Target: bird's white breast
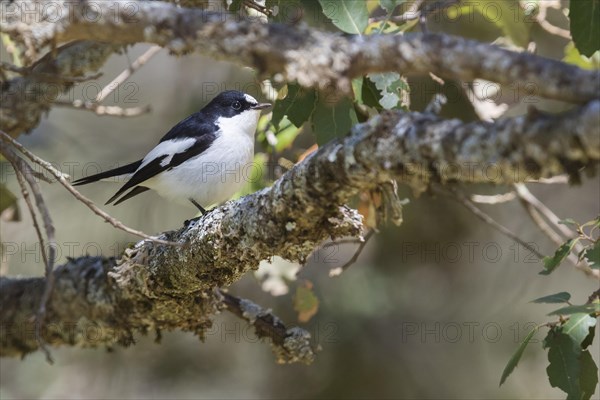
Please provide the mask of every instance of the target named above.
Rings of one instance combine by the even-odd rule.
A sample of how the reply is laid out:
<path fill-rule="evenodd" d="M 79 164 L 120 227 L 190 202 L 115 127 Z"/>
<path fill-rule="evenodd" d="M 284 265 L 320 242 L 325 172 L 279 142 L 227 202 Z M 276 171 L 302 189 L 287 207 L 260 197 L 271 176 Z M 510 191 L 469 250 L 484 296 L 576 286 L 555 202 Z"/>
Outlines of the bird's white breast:
<path fill-rule="evenodd" d="M 217 204 L 229 199 L 233 194 L 242 189 L 251 177 L 254 148 L 254 135 L 258 120 L 259 112 L 250 110 L 232 118 L 218 120 L 217 124 L 220 128 L 220 132 L 215 140 L 205 152 L 186 161 L 170 170 L 165 171 L 141 184 L 155 190 L 161 195 L 179 202 L 186 203 L 189 198 L 193 198 L 201 205 L 206 208 L 213 204 Z M 181 143 L 182 148 L 188 143 Z"/>

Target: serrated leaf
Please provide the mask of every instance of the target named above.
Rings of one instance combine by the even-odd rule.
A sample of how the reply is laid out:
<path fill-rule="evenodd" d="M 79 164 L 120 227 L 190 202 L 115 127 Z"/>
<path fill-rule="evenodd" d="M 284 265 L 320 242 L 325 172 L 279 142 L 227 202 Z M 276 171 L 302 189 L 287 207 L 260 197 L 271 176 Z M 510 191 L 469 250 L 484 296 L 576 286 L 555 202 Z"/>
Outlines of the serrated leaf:
<path fill-rule="evenodd" d="M 587 351 L 582 351 L 580 358 L 580 366 L 581 370 L 580 377 L 581 399 L 586 400 L 590 399 L 594 393 L 596 389 L 598 382 L 598 368 L 595 363 L 590 353 L 586 350 Z"/>
<path fill-rule="evenodd" d="M 314 89 L 306 89 L 294 83 L 287 84 L 287 95 L 282 99 L 276 101 L 273 108 L 272 119 L 273 124 L 277 127 L 285 115 L 297 128 L 301 127 L 303 123 L 309 119 L 314 110 L 316 103 L 316 93 Z"/>
<path fill-rule="evenodd" d="M 344 32 L 352 34 L 362 34 L 365 30 L 368 24 L 368 20 L 369 16 L 366 1 L 348 0 L 319 0 L 324 15 L 331 20 L 334 25 Z"/>
<path fill-rule="evenodd" d="M 556 315 L 568 315 L 580 313 L 590 314 L 595 313 L 600 313 L 600 303 L 596 302 L 591 303 L 583 305 L 576 305 L 564 307 L 556 310 L 548 314 L 549 316 Z"/>
<path fill-rule="evenodd" d="M 492 22 L 502 30 L 505 36 L 511 39 L 512 42 L 521 47 L 527 47 L 530 40 L 530 32 L 531 24 L 526 22 L 527 20 L 523 8 L 518 0 L 506 0 L 502 1 L 490 0 L 485 0 L 472 3 L 475 7 L 486 20 Z"/>
<path fill-rule="evenodd" d="M 516 351 L 512 356 L 508 362 L 501 376 L 500 385 L 502 385 L 513 371 L 518 364 L 523 354 L 525 349 L 539 328 L 536 327 L 527 335 Z"/>
<path fill-rule="evenodd" d="M 549 342 L 548 360 L 550 363 L 546 370 L 551 386 L 559 388 L 568 394 L 568 399 L 580 399 L 582 394 L 579 380 L 581 368 L 579 359 L 581 354 L 581 348 L 574 346 L 570 337 L 563 334 L 557 334 Z"/>
<path fill-rule="evenodd" d="M 570 9 L 569 13 L 571 34 L 574 42 L 580 53 L 589 57 L 596 51 L 600 49 L 600 0 L 588 0 L 582 1 L 572 0 L 569 4 Z"/>
<path fill-rule="evenodd" d="M 311 117 L 312 128 L 315 135 L 317 143 L 321 145 L 330 141 L 338 137 L 344 137 L 357 122 L 357 118 L 352 101 L 346 97 L 340 99 L 336 99 L 333 94 L 327 94 L 320 91 L 317 95 L 317 101 L 315 109 Z"/>
<path fill-rule="evenodd" d="M 531 302 L 535 303 L 564 303 L 568 302 L 571 297 L 571 295 L 567 292 L 560 292 L 558 293 L 541 297 L 536 299 Z"/>
<path fill-rule="evenodd" d="M 596 318 L 591 317 L 588 313 L 577 313 L 571 315 L 568 321 L 562 326 L 561 331 L 562 333 L 567 335 L 572 338 L 574 342 L 577 346 L 581 347 L 584 340 L 590 333 L 590 329 L 592 329 L 596 324 Z"/>
<path fill-rule="evenodd" d="M 585 253 L 585 257 L 590 265 L 591 268 L 596 269 L 600 269 L 600 240 L 598 240 L 594 243 L 593 247 L 586 249 Z"/>
<path fill-rule="evenodd" d="M 313 284 L 309 281 L 304 281 L 301 285 L 297 287 L 293 300 L 294 308 L 298 314 L 298 320 L 301 322 L 307 322 L 317 313 L 319 305 L 319 300 L 313 292 L 312 290 Z"/>
<path fill-rule="evenodd" d="M 404 0 L 380 0 L 380 6 L 389 14 L 391 14 L 397 6 L 406 1 Z"/>
<path fill-rule="evenodd" d="M 542 275 L 548 275 L 554 271 L 569 254 L 573 247 L 578 242 L 579 238 L 570 239 L 558 248 L 553 256 L 548 256 L 543 258 L 543 261 L 545 269 L 539 273 Z"/>

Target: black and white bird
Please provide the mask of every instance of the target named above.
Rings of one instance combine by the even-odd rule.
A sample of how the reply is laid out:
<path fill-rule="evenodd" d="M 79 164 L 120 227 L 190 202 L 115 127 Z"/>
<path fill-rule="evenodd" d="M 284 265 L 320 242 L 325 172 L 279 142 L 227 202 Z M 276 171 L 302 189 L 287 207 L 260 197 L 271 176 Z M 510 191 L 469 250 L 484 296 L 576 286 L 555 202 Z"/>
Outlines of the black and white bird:
<path fill-rule="evenodd" d="M 117 168 L 76 180 L 73 185 L 82 185 L 113 177 L 130 178 L 106 203 L 116 205 L 151 188 L 164 197 L 179 202 L 191 202 L 204 214 L 205 207 L 225 201 L 242 188 L 246 181 L 244 173 L 253 160 L 254 146 L 254 137 L 261 110 L 269 108 L 272 104 L 259 102 L 248 94 L 233 90 L 222 92 L 203 108 L 175 125 L 143 159 Z"/>

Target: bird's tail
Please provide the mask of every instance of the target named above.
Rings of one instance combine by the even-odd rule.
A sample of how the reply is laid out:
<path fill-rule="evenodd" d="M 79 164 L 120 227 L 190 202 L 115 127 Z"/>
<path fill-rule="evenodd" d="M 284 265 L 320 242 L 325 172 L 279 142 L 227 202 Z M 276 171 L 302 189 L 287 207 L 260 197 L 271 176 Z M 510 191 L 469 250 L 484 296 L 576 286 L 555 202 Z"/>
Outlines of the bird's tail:
<path fill-rule="evenodd" d="M 132 174 L 138 169 L 141 164 L 142 160 L 137 161 L 127 165 L 106 171 L 79 179 L 73 182 L 73 185 L 83 185 L 95 182 L 104 179 L 127 174 Z"/>

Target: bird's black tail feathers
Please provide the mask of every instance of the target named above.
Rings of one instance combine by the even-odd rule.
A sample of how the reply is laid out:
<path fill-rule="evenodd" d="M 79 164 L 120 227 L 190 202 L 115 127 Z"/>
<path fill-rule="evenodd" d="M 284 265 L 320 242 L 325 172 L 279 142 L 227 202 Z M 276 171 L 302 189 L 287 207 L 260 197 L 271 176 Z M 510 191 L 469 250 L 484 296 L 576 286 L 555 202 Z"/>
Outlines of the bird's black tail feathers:
<path fill-rule="evenodd" d="M 74 186 L 87 184 L 95 182 L 104 179 L 125 174 L 132 174 L 138 169 L 142 162 L 142 159 L 127 165 L 106 171 L 79 179 L 73 182 Z"/>

